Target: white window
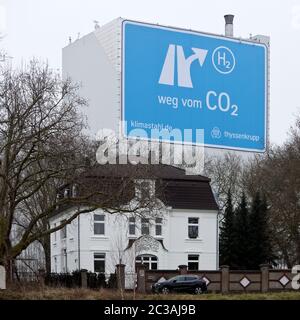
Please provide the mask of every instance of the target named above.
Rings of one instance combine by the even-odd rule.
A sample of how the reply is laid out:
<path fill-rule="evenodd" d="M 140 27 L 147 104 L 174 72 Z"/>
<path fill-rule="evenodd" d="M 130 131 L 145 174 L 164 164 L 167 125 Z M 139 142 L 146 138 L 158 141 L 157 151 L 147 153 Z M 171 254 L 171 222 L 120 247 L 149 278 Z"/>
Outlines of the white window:
<path fill-rule="evenodd" d="M 54 257 L 54 272 L 57 273 L 57 257 Z"/>
<path fill-rule="evenodd" d="M 155 235 L 158 236 L 162 236 L 162 218 L 156 218 L 155 221 Z"/>
<path fill-rule="evenodd" d="M 139 180 L 137 181 L 136 182 L 136 196 L 140 199 L 145 200 L 149 198 L 149 194 L 151 185 L 149 180 Z"/>
<path fill-rule="evenodd" d="M 72 197 L 76 197 L 77 195 L 77 193 L 78 189 L 76 184 L 75 183 L 72 187 Z"/>
<path fill-rule="evenodd" d="M 144 235 L 149 235 L 150 233 L 149 219 L 147 218 L 142 218 L 141 221 L 141 234 Z"/>
<path fill-rule="evenodd" d="M 57 234 L 56 230 L 53 234 L 54 242 L 58 241 L 57 240 Z M 56 226 L 56 223 L 54 223 L 53 228 L 56 228 L 57 224 Z"/>
<path fill-rule="evenodd" d="M 155 190 L 155 181 L 151 180 L 136 180 L 135 183 L 136 181 L 135 191 L 136 197 L 140 199 L 140 201 L 145 202 L 150 201 L 150 198 L 154 196 Z"/>
<path fill-rule="evenodd" d="M 65 225 L 61 230 L 61 239 L 66 239 L 67 237 L 67 225 Z M 67 221 L 65 220 L 63 220 L 59 223 L 63 224 Z"/>
<path fill-rule="evenodd" d="M 71 194 L 71 192 L 70 188 L 66 188 L 64 191 L 64 198 L 70 198 Z"/>
<path fill-rule="evenodd" d="M 156 256 L 152 255 L 139 255 L 136 259 L 136 263 L 140 263 L 144 265 L 145 265 L 148 270 L 157 270 L 158 268 L 158 258 Z"/>
<path fill-rule="evenodd" d="M 64 249 L 62 250 L 61 265 L 61 269 L 62 273 L 64 273 L 68 272 L 67 259 L 67 253 L 66 249 Z"/>
<path fill-rule="evenodd" d="M 136 233 L 136 221 L 135 217 L 130 217 L 129 220 L 129 235 L 135 235 Z"/>
<path fill-rule="evenodd" d="M 105 215 L 101 214 L 94 214 L 94 235 L 105 235 Z"/>
<path fill-rule="evenodd" d="M 94 272 L 101 273 L 105 273 L 105 253 L 94 253 Z"/>
<path fill-rule="evenodd" d="M 194 254 L 192 255 L 188 255 L 188 270 L 190 270 L 194 271 L 199 270 L 199 255 Z"/>
<path fill-rule="evenodd" d="M 189 219 L 188 217 L 188 237 L 191 239 L 197 239 L 199 235 L 199 218 L 190 217 Z"/>

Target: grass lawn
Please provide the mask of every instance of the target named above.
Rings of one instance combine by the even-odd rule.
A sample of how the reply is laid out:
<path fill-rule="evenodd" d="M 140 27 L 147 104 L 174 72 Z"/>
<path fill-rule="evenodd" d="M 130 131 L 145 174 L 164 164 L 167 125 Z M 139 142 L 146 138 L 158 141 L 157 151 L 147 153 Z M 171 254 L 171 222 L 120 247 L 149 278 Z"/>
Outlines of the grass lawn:
<path fill-rule="evenodd" d="M 78 289 L 54 288 L 46 288 L 42 289 L 20 287 L 20 288 L 4 290 L 0 291 L 0 300 L 118 300 L 122 299 L 121 293 L 118 291 L 104 289 L 100 290 Z M 263 293 L 243 294 L 229 294 L 225 295 L 219 294 L 211 294 L 195 295 L 189 294 L 151 295 L 153 294 L 145 295 L 137 294 L 135 295 L 131 292 L 126 292 L 122 297 L 126 300 L 202 300 L 300 300 L 300 291 L 293 291 L 291 292 L 278 292 L 262 294 Z"/>

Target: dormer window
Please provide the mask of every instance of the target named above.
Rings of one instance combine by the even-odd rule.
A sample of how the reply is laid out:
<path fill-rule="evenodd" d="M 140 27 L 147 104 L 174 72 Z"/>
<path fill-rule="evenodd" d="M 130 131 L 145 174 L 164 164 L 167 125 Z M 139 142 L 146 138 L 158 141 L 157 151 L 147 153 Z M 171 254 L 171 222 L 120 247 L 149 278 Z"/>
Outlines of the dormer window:
<path fill-rule="evenodd" d="M 136 192 L 135 190 L 136 196 L 137 198 L 143 201 L 146 201 L 150 199 L 154 193 L 155 189 L 155 182 L 151 180 L 136 180 Z"/>
<path fill-rule="evenodd" d="M 64 196 L 62 192 L 58 192 L 56 195 L 56 201 L 58 204 L 56 205 L 56 209 L 60 208 L 59 207 L 59 202 L 64 198 Z"/>
<path fill-rule="evenodd" d="M 70 188 L 66 188 L 64 191 L 64 198 L 69 198 L 71 194 L 71 192 Z"/>
<path fill-rule="evenodd" d="M 77 191 L 78 189 L 76 184 L 75 183 L 72 187 L 72 197 L 76 197 L 77 195 Z"/>

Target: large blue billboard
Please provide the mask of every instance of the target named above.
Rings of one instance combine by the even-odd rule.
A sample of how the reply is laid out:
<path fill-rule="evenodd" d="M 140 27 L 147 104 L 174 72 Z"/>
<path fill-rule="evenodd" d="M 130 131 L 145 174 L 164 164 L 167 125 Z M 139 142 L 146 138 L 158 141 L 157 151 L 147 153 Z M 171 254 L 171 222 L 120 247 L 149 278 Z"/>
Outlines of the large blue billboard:
<path fill-rule="evenodd" d="M 124 127 L 124 134 L 128 137 L 136 136 L 137 129 L 144 129 L 150 139 L 152 129 L 167 130 L 204 129 L 204 146 L 232 149 L 262 152 L 266 149 L 267 85 L 267 47 L 263 44 L 190 31 L 128 21 L 123 21 L 122 40 L 122 119 L 127 123 Z M 194 136 L 187 143 L 197 143 Z M 182 142 L 173 137 L 171 141 Z"/>

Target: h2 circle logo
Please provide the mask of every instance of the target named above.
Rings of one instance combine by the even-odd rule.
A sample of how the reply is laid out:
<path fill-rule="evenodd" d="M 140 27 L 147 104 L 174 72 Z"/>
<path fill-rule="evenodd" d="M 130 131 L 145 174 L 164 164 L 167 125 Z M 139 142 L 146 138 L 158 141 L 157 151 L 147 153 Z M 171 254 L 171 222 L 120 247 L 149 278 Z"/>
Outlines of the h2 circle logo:
<path fill-rule="evenodd" d="M 212 62 L 214 67 L 219 73 L 224 74 L 228 74 L 232 72 L 234 70 L 236 62 L 235 57 L 233 53 L 229 48 L 223 46 L 219 46 L 221 47 L 216 48 L 213 53 L 212 56 Z"/>

